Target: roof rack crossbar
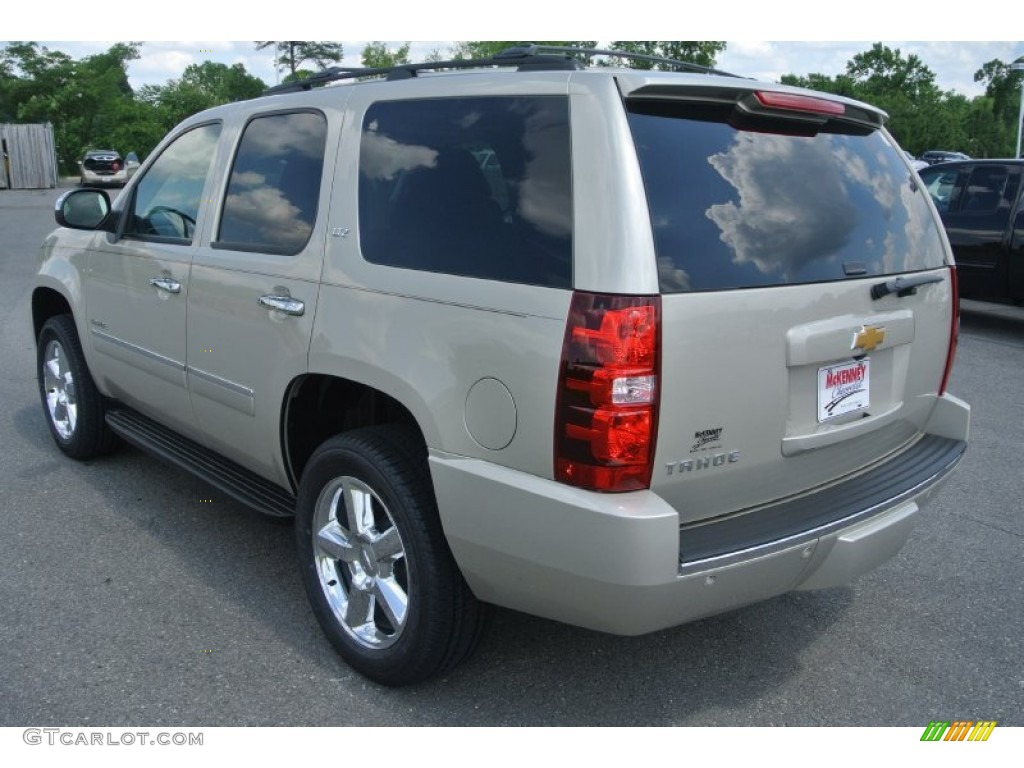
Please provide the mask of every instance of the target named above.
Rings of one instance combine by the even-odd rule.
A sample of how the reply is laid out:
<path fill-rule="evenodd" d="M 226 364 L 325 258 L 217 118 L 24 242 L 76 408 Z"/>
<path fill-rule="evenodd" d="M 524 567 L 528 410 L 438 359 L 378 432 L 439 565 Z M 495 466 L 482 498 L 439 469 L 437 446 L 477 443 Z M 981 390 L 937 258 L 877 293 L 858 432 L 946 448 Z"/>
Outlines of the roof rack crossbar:
<path fill-rule="evenodd" d="M 478 59 L 459 59 L 443 61 L 400 64 L 390 67 L 366 68 L 330 67 L 303 79 L 274 86 L 265 91 L 264 95 L 306 91 L 314 87 L 341 80 L 380 76 L 386 76 L 389 81 L 416 77 L 418 72 L 428 70 L 461 69 L 492 67 L 519 67 L 525 70 L 552 69 L 579 69 L 583 66 L 579 59 L 581 53 L 587 60 L 596 56 L 608 56 L 668 65 L 686 71 L 733 77 L 737 75 L 692 63 L 663 57 L 612 50 L 579 48 L 526 44 L 506 49 L 491 57 Z"/>

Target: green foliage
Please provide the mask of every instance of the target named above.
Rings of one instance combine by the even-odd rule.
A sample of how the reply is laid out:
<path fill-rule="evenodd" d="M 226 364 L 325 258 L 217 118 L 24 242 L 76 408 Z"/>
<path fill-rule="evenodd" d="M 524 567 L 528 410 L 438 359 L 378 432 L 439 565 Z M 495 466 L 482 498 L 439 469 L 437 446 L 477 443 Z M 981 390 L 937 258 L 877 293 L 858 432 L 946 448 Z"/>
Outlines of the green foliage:
<path fill-rule="evenodd" d="M 806 88 L 848 97 L 855 98 L 856 83 L 849 76 L 844 74 L 831 77 L 817 73 L 813 73 L 806 76 L 798 76 L 790 74 L 783 75 L 781 80 L 783 84 Z"/>
<path fill-rule="evenodd" d="M 163 86 L 147 86 L 140 90 L 140 98 L 155 108 L 157 120 L 165 132 L 187 117 L 200 111 L 233 101 L 258 97 L 268 86 L 260 79 L 250 75 L 240 63 L 230 66 L 210 61 L 188 65 L 180 79 L 173 79 Z"/>
<path fill-rule="evenodd" d="M 785 75 L 780 79 L 784 84 L 804 87 L 857 99 L 881 108 L 888 113 L 887 127 L 903 148 L 916 155 L 930 149 L 944 149 L 965 152 L 973 157 L 1003 157 L 1012 155 L 1018 102 L 1014 96 L 1014 84 L 1019 90 L 1021 73 L 1010 72 L 1008 65 L 996 60 L 987 63 L 975 73 L 975 81 L 987 83 L 987 95 L 969 100 L 961 94 L 941 91 L 936 84 L 934 73 L 914 54 L 904 56 L 900 51 L 876 42 L 869 50 L 855 55 L 847 64 L 845 73 L 833 76 L 814 74 L 805 76 Z"/>
<path fill-rule="evenodd" d="M 461 41 L 456 44 L 452 51 L 452 59 L 476 59 L 489 58 L 509 48 L 532 44 L 527 42 L 507 41 Z M 563 47 L 588 48 L 593 48 L 597 46 L 597 41 L 533 41 L 533 44 Z"/>
<path fill-rule="evenodd" d="M 721 41 L 614 41 L 609 44 L 612 49 L 630 53 L 666 58 L 693 63 L 709 67 L 714 67 L 718 53 L 726 49 L 726 43 Z M 657 64 L 640 60 L 624 59 L 613 59 L 612 64 L 626 66 L 637 69 L 672 69 L 671 65 Z"/>
<path fill-rule="evenodd" d="M 52 51 L 33 42 L 13 42 L 0 52 L 4 74 L 1 94 L 6 118 L 28 123 L 50 122 L 53 126 L 59 166 L 67 173 L 75 172 L 78 161 L 87 148 L 111 148 L 110 128 L 120 122 L 116 116 L 131 108 L 134 98 L 127 76 L 127 63 L 139 57 L 138 43 L 117 43 L 105 52 L 76 61 L 60 51 Z"/>
<path fill-rule="evenodd" d="M 238 63 L 232 66 L 208 61 L 186 67 L 180 78 L 132 91 L 127 76 L 128 64 L 139 57 L 140 43 L 119 41 L 103 52 L 79 60 L 32 42 L 10 42 L 0 50 L 0 122 L 50 122 L 54 128 L 59 162 L 63 173 L 77 173 L 77 162 L 87 148 L 108 148 L 145 157 L 169 129 L 190 114 L 227 102 L 259 96 L 267 86 Z M 995 59 L 979 66 L 974 81 L 985 84 L 987 94 L 973 99 L 937 88 L 934 74 L 919 58 L 878 43 L 849 60 L 845 72 L 835 74 L 785 75 L 781 82 L 867 101 L 889 112 L 888 128 L 902 145 L 916 155 L 928 149 L 958 149 L 976 157 L 1010 156 L 1014 151 L 1023 72 L 1010 70 L 1011 65 Z M 313 74 L 312 68 L 323 68 L 342 59 L 341 43 L 264 41 L 257 48 L 274 48 L 276 61 L 289 72 L 284 81 Z M 717 55 L 726 47 L 724 42 L 615 41 L 609 47 L 714 66 Z M 372 41 L 362 51 L 366 66 L 391 66 L 408 61 L 409 43 L 390 51 L 382 41 Z M 451 58 L 486 58 L 521 43 L 510 41 L 462 41 L 450 53 Z M 538 41 L 543 45 L 595 48 L 597 41 Z M 436 50 L 427 59 L 436 61 L 449 57 Z M 642 62 L 624 63 L 646 69 Z"/>
<path fill-rule="evenodd" d="M 975 82 L 984 82 L 986 86 L 986 97 L 990 114 L 1001 130 L 998 145 L 1002 147 L 1001 156 L 1012 157 L 1016 149 L 1020 100 L 1024 95 L 1021 88 L 1024 81 L 1024 71 L 1010 69 L 1011 65 L 996 59 L 984 64 L 974 75 Z M 1024 62 L 1024 57 L 1019 57 L 1015 63 Z"/>
<path fill-rule="evenodd" d="M 52 51 L 33 42 L 12 42 L 0 51 L 0 121 L 53 124 L 59 167 L 64 174 L 77 174 L 77 163 L 88 148 L 112 149 L 125 153 L 133 151 L 144 158 L 175 123 L 196 112 L 226 102 L 258 96 L 266 87 L 262 81 L 249 75 L 241 64 L 230 66 L 207 61 L 187 67 L 181 78 L 160 86 L 146 86 L 134 93 L 129 83 L 127 71 L 129 62 L 139 58 L 139 43 L 116 43 L 104 52 L 77 61 L 59 51 Z"/>
<path fill-rule="evenodd" d="M 365 46 L 362 52 L 362 58 L 363 66 L 369 68 L 386 68 L 393 67 L 399 64 L 409 64 L 410 43 L 407 42 L 394 51 L 390 51 L 384 42 L 378 41 L 372 41 Z"/>
<path fill-rule="evenodd" d="M 609 47 L 614 50 L 686 61 L 706 66 L 714 66 L 717 54 L 726 48 L 726 43 L 718 41 L 683 42 L 679 41 L 618 41 L 610 43 Z M 452 50 L 452 59 L 472 59 L 489 58 L 509 48 L 530 43 L 510 41 L 460 41 Z M 661 68 L 664 66 L 633 59 L 612 57 L 600 63 L 642 69 Z M 590 49 L 598 48 L 598 41 L 534 41 L 536 45 Z"/>
<path fill-rule="evenodd" d="M 256 41 L 255 45 L 258 51 L 272 47 L 276 54 L 274 60 L 276 66 L 287 69 L 290 75 L 295 75 L 303 63 L 308 62 L 314 64 L 317 70 L 322 70 L 333 64 L 339 64 L 343 58 L 343 46 L 340 42 L 318 41 Z"/>

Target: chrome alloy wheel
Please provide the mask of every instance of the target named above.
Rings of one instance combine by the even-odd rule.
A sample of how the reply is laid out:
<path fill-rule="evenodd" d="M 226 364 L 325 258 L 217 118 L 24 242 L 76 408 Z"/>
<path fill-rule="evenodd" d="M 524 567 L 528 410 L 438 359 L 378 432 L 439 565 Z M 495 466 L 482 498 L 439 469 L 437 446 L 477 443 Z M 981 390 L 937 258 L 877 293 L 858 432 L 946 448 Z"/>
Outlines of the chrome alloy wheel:
<path fill-rule="evenodd" d="M 345 631 L 363 647 L 374 650 L 387 648 L 397 641 L 405 626 L 409 607 L 409 578 L 402 539 L 390 513 L 380 498 L 368 485 L 353 477 L 343 475 L 325 486 L 318 499 L 312 528 L 314 554 L 320 585 L 334 615 Z"/>
<path fill-rule="evenodd" d="M 44 389 L 49 416 L 54 428 L 63 440 L 68 440 L 74 435 L 78 419 L 78 409 L 76 397 L 75 384 L 66 353 L 60 342 L 50 339 L 45 349 L 44 360 L 42 368 Z"/>

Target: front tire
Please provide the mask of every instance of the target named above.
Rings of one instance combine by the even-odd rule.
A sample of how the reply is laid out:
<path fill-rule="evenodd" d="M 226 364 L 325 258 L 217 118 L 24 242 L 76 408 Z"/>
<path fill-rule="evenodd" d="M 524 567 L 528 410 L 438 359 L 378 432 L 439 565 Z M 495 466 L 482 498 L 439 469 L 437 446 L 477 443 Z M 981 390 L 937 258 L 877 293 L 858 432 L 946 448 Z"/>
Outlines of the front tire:
<path fill-rule="evenodd" d="M 90 459 L 108 452 L 113 442 L 113 436 L 105 422 L 103 397 L 97 389 L 87 366 L 73 318 L 69 315 L 57 315 L 45 321 L 37 341 L 37 366 L 38 382 L 43 409 L 52 436 L 58 447 L 70 457 L 81 460 Z"/>
<path fill-rule="evenodd" d="M 335 649 L 355 670 L 380 683 L 395 686 L 415 683 L 454 667 L 472 652 L 481 633 L 484 611 L 466 585 L 452 557 L 442 531 L 421 440 L 414 431 L 391 425 L 355 430 L 330 439 L 317 449 L 304 470 L 297 503 L 296 536 L 303 581 L 315 615 Z"/>

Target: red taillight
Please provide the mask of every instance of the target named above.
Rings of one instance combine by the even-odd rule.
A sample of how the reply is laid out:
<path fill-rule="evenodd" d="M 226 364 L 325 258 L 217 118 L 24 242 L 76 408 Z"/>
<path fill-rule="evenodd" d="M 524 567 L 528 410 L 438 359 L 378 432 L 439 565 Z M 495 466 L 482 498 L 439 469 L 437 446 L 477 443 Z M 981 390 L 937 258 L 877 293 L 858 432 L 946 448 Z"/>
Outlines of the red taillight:
<path fill-rule="evenodd" d="M 844 104 L 830 100 L 790 93 L 769 91 L 759 91 L 754 94 L 760 104 L 765 107 L 819 114 L 841 116 L 845 114 L 846 109 Z"/>
<path fill-rule="evenodd" d="M 952 296 L 951 324 L 946 363 L 938 394 L 941 396 L 945 393 L 954 362 L 957 344 L 958 344 L 959 316 L 960 311 L 957 272 L 956 266 L 950 266 L 950 284 Z"/>
<path fill-rule="evenodd" d="M 649 488 L 652 471 L 657 424 L 660 333 L 660 297 L 633 297 L 575 292 L 571 302 L 563 347 L 555 425 L 555 478 L 561 482 L 598 491 L 628 491 Z"/>

